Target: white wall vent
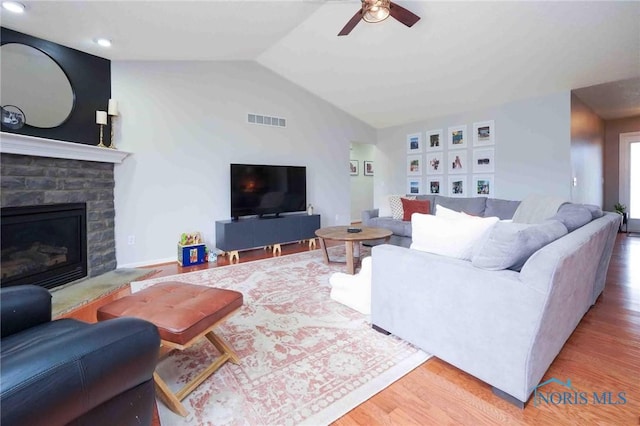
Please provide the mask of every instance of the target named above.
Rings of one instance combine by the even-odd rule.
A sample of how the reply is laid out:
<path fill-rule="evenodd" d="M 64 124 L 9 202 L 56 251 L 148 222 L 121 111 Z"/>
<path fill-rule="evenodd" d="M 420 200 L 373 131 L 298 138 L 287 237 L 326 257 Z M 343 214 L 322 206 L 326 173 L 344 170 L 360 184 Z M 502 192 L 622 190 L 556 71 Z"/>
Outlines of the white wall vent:
<path fill-rule="evenodd" d="M 254 124 L 270 126 L 281 127 L 286 127 L 286 119 L 284 118 L 248 113 L 247 119 L 249 124 Z"/>

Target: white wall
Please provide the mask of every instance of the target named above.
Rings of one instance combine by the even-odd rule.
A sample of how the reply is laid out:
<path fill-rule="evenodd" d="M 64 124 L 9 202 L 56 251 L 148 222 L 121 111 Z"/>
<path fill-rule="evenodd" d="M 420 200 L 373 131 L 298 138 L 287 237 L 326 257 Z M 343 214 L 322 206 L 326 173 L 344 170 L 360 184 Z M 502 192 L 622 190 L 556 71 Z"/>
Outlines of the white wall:
<path fill-rule="evenodd" d="M 520 200 L 532 193 L 546 194 L 570 198 L 571 163 L 570 154 L 570 92 L 565 92 L 537 98 L 518 101 L 487 109 L 434 118 L 428 118 L 422 121 L 378 130 L 376 150 L 376 177 L 374 185 L 374 206 L 379 207 L 388 194 L 406 194 L 406 135 L 421 132 L 424 142 L 426 130 L 444 129 L 445 143 L 447 127 L 467 124 L 468 136 L 467 155 L 471 166 L 473 146 L 471 135 L 474 122 L 495 120 L 495 198 Z M 442 182 L 448 181 L 446 171 Z M 472 175 L 469 171 L 469 186 Z"/>
<path fill-rule="evenodd" d="M 373 209 L 373 186 L 374 176 L 365 175 L 364 161 L 374 161 L 374 145 L 358 143 L 351 144 L 350 159 L 358 161 L 358 176 L 351 176 L 351 222 L 361 221 L 361 214 L 363 210 Z"/>
<path fill-rule="evenodd" d="M 116 253 L 119 268 L 176 260 L 176 246 L 180 233 L 187 231 L 201 231 L 208 246 L 215 246 L 215 221 L 230 218 L 229 166 L 231 162 L 307 166 L 307 200 L 322 217 L 322 225 L 348 224 L 350 219 L 350 179 L 347 166 L 350 142 L 375 142 L 374 129 L 254 62 L 143 62 L 113 61 L 112 66 L 112 96 L 119 101 L 121 115 L 116 124 L 116 143 L 119 149 L 134 153 L 115 169 Z M 287 128 L 252 125 L 247 123 L 248 112 L 287 118 Z M 134 235 L 135 245 L 128 245 L 128 237 Z"/>
<path fill-rule="evenodd" d="M 571 99 L 571 145 L 572 181 L 571 193 L 573 202 L 592 204 L 603 207 L 604 178 L 604 121 L 576 96 L 572 94 Z"/>

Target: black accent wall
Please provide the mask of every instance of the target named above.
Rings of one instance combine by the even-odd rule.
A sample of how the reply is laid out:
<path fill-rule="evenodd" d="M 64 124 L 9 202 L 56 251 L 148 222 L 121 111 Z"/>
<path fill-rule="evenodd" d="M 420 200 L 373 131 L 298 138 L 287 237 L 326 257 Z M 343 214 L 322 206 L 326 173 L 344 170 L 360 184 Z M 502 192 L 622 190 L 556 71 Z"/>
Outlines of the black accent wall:
<path fill-rule="evenodd" d="M 111 96 L 111 64 L 110 60 L 102 58 L 35 37 L 5 28 L 0 26 L 0 36 L 1 44 L 12 43 L 21 43 L 41 50 L 58 63 L 69 79 L 75 96 L 74 106 L 71 114 L 67 120 L 58 127 L 46 129 L 26 125 L 20 129 L 14 130 L 3 128 L 1 131 L 97 146 L 99 142 L 99 127 L 95 122 L 97 110 L 107 111 L 108 101 Z M 108 143 L 109 126 L 105 126 L 105 143 Z"/>

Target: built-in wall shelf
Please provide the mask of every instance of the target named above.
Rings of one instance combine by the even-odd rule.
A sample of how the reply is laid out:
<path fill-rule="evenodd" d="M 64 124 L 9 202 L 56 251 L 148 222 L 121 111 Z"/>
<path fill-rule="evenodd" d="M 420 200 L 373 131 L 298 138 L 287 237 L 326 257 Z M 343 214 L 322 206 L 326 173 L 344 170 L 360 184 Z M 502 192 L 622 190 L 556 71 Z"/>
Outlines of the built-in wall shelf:
<path fill-rule="evenodd" d="M 45 157 L 69 159 L 110 163 L 120 163 L 131 153 L 114 149 L 50 139 L 4 132 L 0 132 L 0 153 L 27 155 Z"/>

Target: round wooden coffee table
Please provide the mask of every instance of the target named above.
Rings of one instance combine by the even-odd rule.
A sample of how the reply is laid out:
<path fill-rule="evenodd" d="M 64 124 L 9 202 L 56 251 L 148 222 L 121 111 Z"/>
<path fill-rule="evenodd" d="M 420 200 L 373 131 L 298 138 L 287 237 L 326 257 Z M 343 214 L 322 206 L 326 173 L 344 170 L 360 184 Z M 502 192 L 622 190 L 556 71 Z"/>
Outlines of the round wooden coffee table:
<path fill-rule="evenodd" d="M 327 227 L 316 230 L 315 234 L 319 239 L 323 254 L 326 263 L 338 263 L 330 261 L 327 251 L 325 240 L 345 241 L 347 273 L 354 275 L 356 265 L 360 259 L 360 242 L 368 240 L 385 239 L 387 242 L 392 234 L 390 230 L 382 228 L 368 227 L 358 227 L 363 231 L 355 233 L 346 232 L 349 226 L 336 226 L 332 227 Z M 355 248 L 357 249 L 357 255 Z"/>

